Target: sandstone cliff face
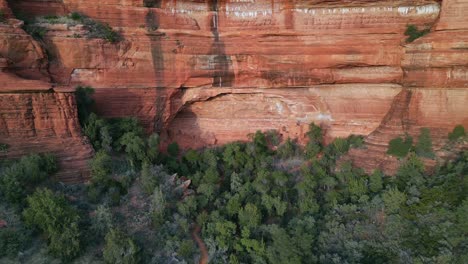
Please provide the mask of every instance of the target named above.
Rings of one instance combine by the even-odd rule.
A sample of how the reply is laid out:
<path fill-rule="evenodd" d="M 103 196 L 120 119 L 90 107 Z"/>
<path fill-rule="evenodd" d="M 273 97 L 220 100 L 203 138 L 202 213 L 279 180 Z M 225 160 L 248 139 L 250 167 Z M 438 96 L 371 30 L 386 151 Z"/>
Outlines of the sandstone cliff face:
<path fill-rule="evenodd" d="M 257 130 L 279 129 L 284 137 L 297 137 L 302 142 L 309 122 L 319 123 L 325 128 L 327 141 L 334 137 L 355 134 L 370 135 L 367 140 L 368 147 L 375 150 L 373 162 L 381 167 L 395 167 L 381 165 L 388 140 L 403 132 L 416 133 L 420 127 L 430 127 L 440 146 L 446 134 L 456 124 L 468 125 L 466 102 L 468 98 L 467 79 L 467 28 L 468 0 L 419 1 L 320 1 L 259 0 L 249 1 L 228 0 L 220 1 L 66 0 L 18 0 L 9 2 L 14 9 L 30 15 L 64 15 L 70 12 L 79 12 L 97 20 L 108 23 L 123 35 L 123 41 L 113 44 L 101 39 L 82 38 L 82 26 L 44 25 L 49 29 L 42 43 L 48 54 L 47 73 L 53 83 L 67 86 L 90 85 L 96 88 L 95 97 L 99 112 L 105 116 L 138 116 L 149 132 L 156 130 L 168 141 L 176 141 L 185 148 L 211 145 L 246 139 L 248 134 Z M 407 24 L 433 28 L 429 34 L 409 44 L 405 43 L 404 33 Z M 368 168 L 362 158 L 362 153 L 351 153 L 351 161 Z"/>
<path fill-rule="evenodd" d="M 70 92 L 54 92 L 47 71 L 47 57 L 40 45 L 17 25 L 22 22 L 15 19 L 9 19 L 0 24 L 0 143 L 7 144 L 9 149 L 0 152 L 0 158 L 15 158 L 33 152 L 41 153 L 46 152 L 54 153 L 58 160 L 60 171 L 56 176 L 61 180 L 68 183 L 84 181 L 89 175 L 89 170 L 87 164 L 88 159 L 92 157 L 93 151 L 86 139 L 81 133 L 81 129 L 78 120 L 74 95 Z M 6 7 L 5 2 L 0 2 L 0 7 Z M 6 8 L 6 14 L 10 14 Z"/>

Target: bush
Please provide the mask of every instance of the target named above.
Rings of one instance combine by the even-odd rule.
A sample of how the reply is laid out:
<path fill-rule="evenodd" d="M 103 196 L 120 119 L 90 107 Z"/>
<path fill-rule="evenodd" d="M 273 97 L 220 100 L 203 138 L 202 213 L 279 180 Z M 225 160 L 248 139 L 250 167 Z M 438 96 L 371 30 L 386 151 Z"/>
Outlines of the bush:
<path fill-rule="evenodd" d="M 70 18 L 76 21 L 79 21 L 84 18 L 83 17 L 80 13 L 77 12 L 73 12 L 69 15 L 70 17 Z"/>
<path fill-rule="evenodd" d="M 404 141 L 401 137 L 399 137 L 395 138 L 390 141 L 388 147 L 387 154 L 396 156 L 402 158 L 406 156 L 410 150 L 412 146 L 413 141 L 411 136 L 407 136 Z"/>
<path fill-rule="evenodd" d="M 77 105 L 78 113 L 78 117 L 81 125 L 84 126 L 88 120 L 89 117 L 92 112 L 92 107 L 94 106 L 95 102 L 92 98 L 92 96 L 95 92 L 93 88 L 88 86 L 85 87 L 79 86 L 75 89 L 75 96 Z"/>
<path fill-rule="evenodd" d="M 138 167 L 146 158 L 146 145 L 144 140 L 139 136 L 133 132 L 126 132 L 119 140 L 119 145 L 123 148 L 127 155 L 127 159 L 129 160 L 132 167 Z"/>
<path fill-rule="evenodd" d="M 172 142 L 172 143 L 168 145 L 167 150 L 168 154 L 172 156 L 173 157 L 177 157 L 179 153 L 179 146 L 176 142 Z"/>
<path fill-rule="evenodd" d="M 149 8 L 157 6 L 156 5 L 156 0 L 144 0 L 144 6 Z"/>
<path fill-rule="evenodd" d="M 95 211 L 95 215 L 91 218 L 92 226 L 91 224 L 91 229 L 98 237 L 102 237 L 106 234 L 107 234 L 109 230 L 113 228 L 114 224 L 112 212 L 111 212 L 110 208 L 103 205 L 99 205 Z"/>
<path fill-rule="evenodd" d="M 419 38 L 429 33 L 430 29 L 431 28 L 427 28 L 422 30 L 418 30 L 418 28 L 414 25 L 408 25 L 406 30 L 404 34 L 409 37 L 405 41 L 409 43 L 412 42 L 418 38 Z"/>
<path fill-rule="evenodd" d="M 418 141 L 415 147 L 415 151 L 418 156 L 429 158 L 434 158 L 434 154 L 432 148 L 432 141 L 430 133 L 430 130 L 427 128 L 421 128 L 420 134 L 418 138 Z"/>
<path fill-rule="evenodd" d="M 121 231 L 115 229 L 111 229 L 107 234 L 105 238 L 105 245 L 103 251 L 103 256 L 105 263 L 113 264 L 120 263 L 131 264 L 140 263 L 140 250 L 134 241 Z"/>
<path fill-rule="evenodd" d="M 458 126 L 455 126 L 452 132 L 448 134 L 448 137 L 450 141 L 454 141 L 465 136 L 466 136 L 466 134 L 464 126 L 460 125 L 456 125 Z"/>
<path fill-rule="evenodd" d="M 47 29 L 43 27 L 37 25 L 31 24 L 26 25 L 25 23 L 24 30 L 35 39 L 38 40 L 43 40 L 44 37 L 47 32 Z"/>
<path fill-rule="evenodd" d="M 6 153 L 8 151 L 9 145 L 2 143 L 0 143 L 0 153 L 3 153 L 1 152 Z"/>
<path fill-rule="evenodd" d="M 48 240 L 48 248 L 51 255 L 58 257 L 64 260 L 69 260 L 77 256 L 80 251 L 80 233 L 78 227 L 79 216 L 75 209 L 70 206 L 63 195 L 54 195 L 50 189 L 39 189 L 32 195 L 27 197 L 28 208 L 23 211 L 24 219 L 27 225 L 40 229 L 46 236 Z"/>
<path fill-rule="evenodd" d="M 2 177 L 0 177 L 0 190 L 5 198 L 12 203 L 21 204 L 25 196 L 36 186 L 43 181 L 46 180 L 49 175 L 57 171 L 57 165 L 54 157 L 49 154 L 32 154 L 27 156 L 23 156 L 20 160 L 13 163 L 4 169 Z"/>
<path fill-rule="evenodd" d="M 112 159 L 105 151 L 101 150 L 99 151 L 98 151 L 94 157 L 90 162 L 91 172 L 91 179 L 93 184 L 95 184 L 103 186 L 107 186 L 111 180 L 110 174 L 112 173 Z"/>
<path fill-rule="evenodd" d="M 312 158 L 322 151 L 323 147 L 322 138 L 322 131 L 321 127 L 316 125 L 312 122 L 309 126 L 309 130 L 306 134 L 309 140 L 305 148 L 305 153 L 308 158 Z"/>

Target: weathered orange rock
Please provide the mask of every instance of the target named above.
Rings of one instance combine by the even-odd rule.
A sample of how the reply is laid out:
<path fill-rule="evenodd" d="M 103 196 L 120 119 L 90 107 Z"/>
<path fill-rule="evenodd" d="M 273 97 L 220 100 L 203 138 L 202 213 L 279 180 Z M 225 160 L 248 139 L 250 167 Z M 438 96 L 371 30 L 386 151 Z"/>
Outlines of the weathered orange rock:
<path fill-rule="evenodd" d="M 108 117 L 137 116 L 149 132 L 158 131 L 167 142 L 175 141 L 185 148 L 206 146 L 244 139 L 256 130 L 279 129 L 284 137 L 298 137 L 302 142 L 309 122 L 317 122 L 325 128 L 327 141 L 338 136 L 343 137 L 352 133 L 366 135 L 367 154 L 353 150 L 348 159 L 365 168 L 379 167 L 391 173 L 396 168 L 397 160 L 385 154 L 389 139 L 406 132 L 416 137 L 420 127 L 431 127 L 436 149 L 444 144 L 447 131 L 457 124 L 468 126 L 466 102 L 468 94 L 467 28 L 468 0 L 418 1 L 382 1 L 360 0 L 332 1 L 314 0 L 310 1 L 270 0 L 242 1 L 233 0 L 217 1 L 159 0 L 153 8 L 145 7 L 142 0 L 62 0 L 19 0 L 10 2 L 15 9 L 31 15 L 64 14 L 77 11 L 101 22 L 108 23 L 123 36 L 123 41 L 113 44 L 101 39 L 87 39 L 83 34 L 85 27 L 60 25 L 42 25 L 48 28 L 43 43 L 48 55 L 45 61 L 44 53 L 36 52 L 21 60 L 0 53 L 5 60 L 0 62 L 5 71 L 31 79 L 49 81 L 40 76 L 45 68 L 52 82 L 64 86 L 90 85 L 96 88 L 97 113 Z M 411 43 L 405 43 L 404 32 L 408 24 L 433 28 L 429 34 Z M 20 38 L 23 34 L 8 27 L 3 35 Z M 32 68 L 35 76 L 22 76 Z M 11 83 L 9 75 L 5 75 L 4 82 Z"/>
<path fill-rule="evenodd" d="M 69 91 L 65 92 L 54 92 L 47 70 L 47 58 L 40 44 L 20 28 L 16 27 L 14 19 L 10 19 L 4 23 L 0 23 L 0 143 L 9 145 L 7 151 L 0 153 L 0 159 L 9 158 L 16 158 L 34 152 L 42 153 L 47 152 L 53 153 L 58 159 L 60 171 L 56 176 L 63 182 L 81 182 L 89 177 L 88 160 L 93 156 L 93 151 L 87 139 L 82 135 L 78 120 L 74 94 Z"/>
<path fill-rule="evenodd" d="M 78 182 L 89 178 L 88 160 L 93 156 L 93 151 L 87 139 L 83 136 L 78 122 L 75 101 L 72 93 L 38 92 L 22 92 L 20 93 L 0 93 L 0 142 L 9 145 L 8 151 L 0 153 L 0 158 L 15 158 L 33 152 L 42 153 L 46 152 L 55 154 L 59 162 L 60 171 L 57 176 L 63 182 Z"/>

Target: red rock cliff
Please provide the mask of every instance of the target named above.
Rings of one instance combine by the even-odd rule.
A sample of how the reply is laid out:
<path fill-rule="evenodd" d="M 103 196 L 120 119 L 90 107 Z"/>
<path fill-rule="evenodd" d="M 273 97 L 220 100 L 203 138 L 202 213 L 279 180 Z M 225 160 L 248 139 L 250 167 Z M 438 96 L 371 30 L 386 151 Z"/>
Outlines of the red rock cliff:
<path fill-rule="evenodd" d="M 327 139 L 354 134 L 370 135 L 367 140 L 370 149 L 375 148 L 376 166 L 385 167 L 380 159 L 390 138 L 405 131 L 416 135 L 419 127 L 430 127 L 439 142 L 456 123 L 468 126 L 467 108 L 468 90 L 467 34 L 468 0 L 371 1 L 367 0 L 345 1 L 235 0 L 191 1 L 109 0 L 105 1 L 83 0 L 10 0 L 11 7 L 31 16 L 79 12 L 110 25 L 122 34 L 123 40 L 113 45 L 105 40 L 80 37 L 82 28 L 63 25 L 45 25 L 48 29 L 43 45 L 48 52 L 47 76 L 55 83 L 69 86 L 90 85 L 96 88 L 95 97 L 100 113 L 106 116 L 138 116 L 149 131 L 160 131 L 167 141 L 176 141 L 184 147 L 198 147 L 243 139 L 255 130 L 279 129 L 283 135 L 303 139 L 309 122 L 320 123 L 326 130 Z M 408 45 L 403 32 L 408 24 L 432 28 L 429 34 Z M 351 154 L 358 165 L 367 167 L 359 153 Z M 42 69 L 40 65 L 30 68 Z"/>
<path fill-rule="evenodd" d="M 8 18 L 11 14 L 8 9 L 3 9 L 7 17 L 0 25 L 0 143 L 7 144 L 9 149 L 0 152 L 0 159 L 7 157 L 11 158 L 18 157 L 31 152 L 51 152 L 57 156 L 59 163 L 60 171 L 57 176 L 61 180 L 69 183 L 82 181 L 88 177 L 88 170 L 87 161 L 93 154 L 93 150 L 82 135 L 78 121 L 75 100 L 71 90 L 60 92 L 54 91 L 47 70 L 47 58 L 40 44 L 34 40 L 19 27 L 22 22 L 15 19 Z M 0 7 L 5 8 L 5 2 L 0 2 Z"/>

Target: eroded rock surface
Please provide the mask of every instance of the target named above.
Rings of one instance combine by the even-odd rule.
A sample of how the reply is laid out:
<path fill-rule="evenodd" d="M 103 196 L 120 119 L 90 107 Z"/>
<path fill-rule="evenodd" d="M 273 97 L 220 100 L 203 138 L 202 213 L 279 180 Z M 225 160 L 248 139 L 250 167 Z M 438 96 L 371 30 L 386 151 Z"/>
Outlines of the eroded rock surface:
<path fill-rule="evenodd" d="M 467 109 L 468 86 L 467 35 L 468 0 L 369 1 L 365 0 L 348 1 L 230 0 L 207 1 L 79 0 L 11 0 L 10 7 L 29 15 L 65 15 L 71 12 L 78 12 L 110 25 L 124 37 L 122 41 L 111 43 L 103 39 L 89 39 L 84 36 L 83 26 L 60 24 L 41 25 L 48 29 L 41 43 L 48 56 L 28 54 L 28 60 L 7 61 L 17 76 L 30 71 L 35 75 L 22 77 L 70 87 L 87 84 L 96 88 L 95 97 L 99 113 L 107 117 L 137 116 L 149 132 L 158 131 L 166 141 L 176 141 L 185 148 L 195 148 L 244 139 L 256 130 L 279 129 L 284 137 L 297 137 L 303 143 L 309 122 L 321 124 L 325 128 L 327 141 L 335 137 L 353 134 L 370 135 L 365 141 L 375 160 L 365 159 L 359 151 L 352 152 L 349 159 L 368 170 L 375 164 L 389 172 L 396 164 L 384 165 L 385 153 L 389 138 L 406 132 L 417 136 L 420 127 L 431 127 L 436 147 L 443 145 L 447 132 L 457 124 L 468 126 Z M 431 28 L 431 33 L 408 44 L 403 34 L 408 24 Z M 24 33 L 3 31 L 3 36 L 20 36 Z"/>

